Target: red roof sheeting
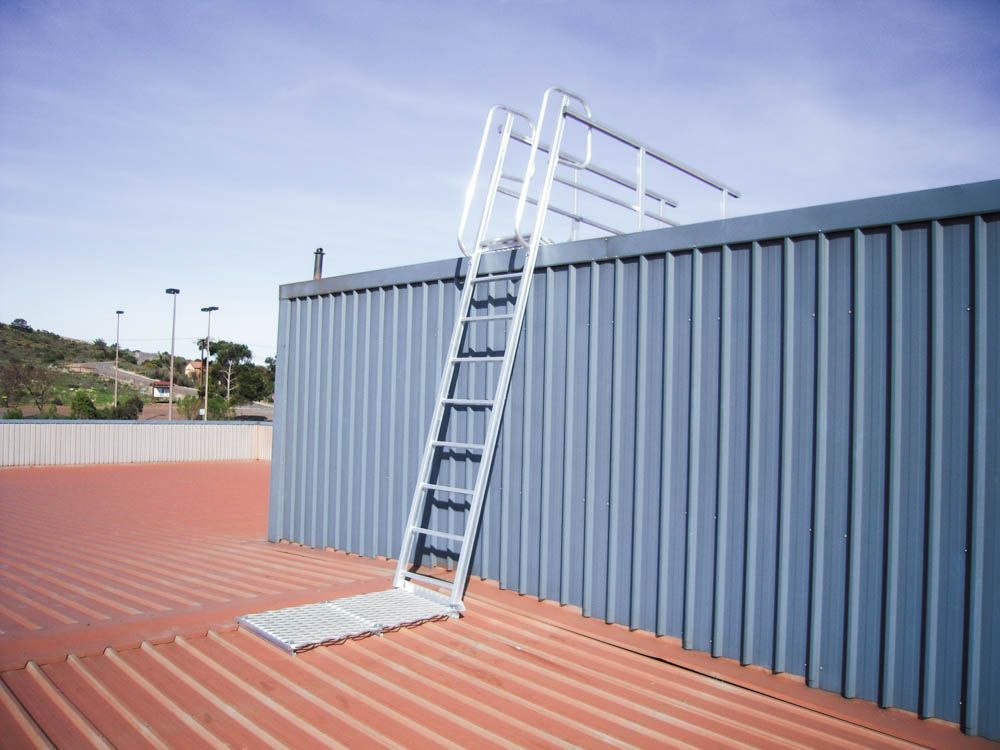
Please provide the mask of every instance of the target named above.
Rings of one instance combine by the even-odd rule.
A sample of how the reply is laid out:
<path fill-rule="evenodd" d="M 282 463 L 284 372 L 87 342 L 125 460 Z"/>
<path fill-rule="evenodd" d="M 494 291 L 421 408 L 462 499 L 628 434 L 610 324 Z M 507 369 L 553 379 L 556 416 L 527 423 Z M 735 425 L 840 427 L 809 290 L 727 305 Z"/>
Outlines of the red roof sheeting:
<path fill-rule="evenodd" d="M 388 587 L 391 563 L 265 541 L 267 463 L 149 465 L 0 470 L 2 585 L 0 592 L 0 736 L 5 747 L 402 747 L 629 747 L 822 747 L 991 746 L 960 734 L 954 726 L 813 690 L 792 679 L 681 649 L 678 642 L 583 618 L 576 610 L 502 591 L 480 580 L 471 582 L 466 616 L 293 656 L 234 626 L 236 615 Z"/>

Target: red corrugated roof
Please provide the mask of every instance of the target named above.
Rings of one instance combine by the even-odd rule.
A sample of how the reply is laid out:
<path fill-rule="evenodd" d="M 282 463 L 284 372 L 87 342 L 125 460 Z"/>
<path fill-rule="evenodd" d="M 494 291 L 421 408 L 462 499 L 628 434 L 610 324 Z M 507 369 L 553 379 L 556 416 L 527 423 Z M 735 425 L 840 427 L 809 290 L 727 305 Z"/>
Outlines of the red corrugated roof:
<path fill-rule="evenodd" d="M 961 735 L 955 727 L 804 687 L 800 682 L 681 649 L 678 642 L 583 618 L 572 609 L 502 591 L 488 583 L 472 581 L 464 617 L 292 656 L 234 626 L 235 615 L 387 587 L 390 563 L 265 541 L 267 464 L 176 464 L 162 465 L 0 470 L 0 573 L 4 577 L 0 600 L 0 741 L 6 747 L 349 747 L 674 746 L 905 747 L 912 742 L 943 747 L 990 745 Z"/>

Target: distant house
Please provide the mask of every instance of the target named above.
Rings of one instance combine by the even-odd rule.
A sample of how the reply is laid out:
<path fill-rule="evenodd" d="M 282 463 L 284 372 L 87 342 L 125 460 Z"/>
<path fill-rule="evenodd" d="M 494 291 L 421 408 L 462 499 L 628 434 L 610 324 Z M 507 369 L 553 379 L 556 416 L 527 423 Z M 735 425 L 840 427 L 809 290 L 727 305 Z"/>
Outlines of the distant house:
<path fill-rule="evenodd" d="M 186 366 L 183 373 L 188 377 L 194 379 L 200 379 L 203 371 L 204 364 L 202 360 L 191 360 Z"/>
<path fill-rule="evenodd" d="M 170 394 L 170 385 L 169 381 L 154 381 L 151 385 L 153 401 L 160 400 L 169 400 Z"/>

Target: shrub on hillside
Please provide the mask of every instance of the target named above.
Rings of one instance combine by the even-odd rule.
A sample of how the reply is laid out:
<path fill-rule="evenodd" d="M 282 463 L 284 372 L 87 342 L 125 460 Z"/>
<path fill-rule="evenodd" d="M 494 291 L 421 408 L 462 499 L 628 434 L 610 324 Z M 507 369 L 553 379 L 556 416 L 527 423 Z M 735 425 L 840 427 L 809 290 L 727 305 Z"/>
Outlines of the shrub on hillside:
<path fill-rule="evenodd" d="M 188 396 L 176 401 L 176 408 L 185 419 L 194 420 L 201 418 L 200 412 L 204 405 L 203 397 Z M 217 395 L 210 395 L 208 406 L 208 416 L 210 420 L 226 420 L 232 418 L 232 411 L 224 398 Z"/>
<path fill-rule="evenodd" d="M 176 401 L 176 408 L 185 419 L 192 420 L 198 418 L 199 409 L 201 405 L 201 401 L 196 396 L 187 396 Z"/>
<path fill-rule="evenodd" d="M 208 416 L 210 420 L 226 420 L 232 418 L 232 411 L 227 402 L 223 397 L 215 395 L 210 395 L 208 406 Z"/>
<path fill-rule="evenodd" d="M 71 404 L 71 416 L 75 419 L 95 419 L 99 418 L 99 413 L 92 399 L 83 391 L 79 391 L 74 394 Z"/>
<path fill-rule="evenodd" d="M 142 412 L 144 405 L 140 397 L 133 396 L 120 402 L 119 405 L 110 409 L 107 416 L 111 419 L 126 420 L 137 420 L 140 413 Z"/>

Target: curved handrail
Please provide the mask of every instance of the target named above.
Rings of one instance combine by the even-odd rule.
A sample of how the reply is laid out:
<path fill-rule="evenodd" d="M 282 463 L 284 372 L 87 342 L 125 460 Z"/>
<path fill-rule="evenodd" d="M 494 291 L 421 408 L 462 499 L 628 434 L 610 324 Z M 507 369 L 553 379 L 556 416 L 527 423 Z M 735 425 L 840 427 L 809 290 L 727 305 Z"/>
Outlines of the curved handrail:
<path fill-rule="evenodd" d="M 472 257 L 483 245 L 494 212 L 497 194 L 514 198 L 516 206 L 513 218 L 513 237 L 503 238 L 509 247 L 519 246 L 532 253 L 538 249 L 546 213 L 551 212 L 571 220 L 570 240 L 575 239 L 578 228 L 584 224 L 607 234 L 620 234 L 624 231 L 644 231 L 646 219 L 667 226 L 676 226 L 676 222 L 664 215 L 664 208 L 677 206 L 679 202 L 647 186 L 647 171 L 654 161 L 721 192 L 721 213 L 725 219 L 728 199 L 740 197 L 740 193 L 731 186 L 593 118 L 588 103 L 579 95 L 558 85 L 544 91 L 536 122 L 523 112 L 503 105 L 492 106 L 487 115 L 471 179 L 467 186 L 458 235 L 458 246 L 465 256 Z M 634 179 L 599 166 L 594 161 L 594 135 L 618 141 L 636 152 L 636 174 Z M 487 145 L 494 127 L 500 134 L 491 174 L 480 214 L 476 208 L 479 225 L 474 248 L 466 244 L 473 204 L 480 186 Z M 583 194 L 611 206 L 631 212 L 636 218 L 635 230 L 617 229 L 580 209 L 580 199 Z M 528 146 L 529 152 L 522 177 L 503 171 L 510 142 Z M 583 157 L 561 150 L 567 127 L 583 126 L 586 130 L 586 151 Z M 627 199 L 582 182 L 580 178 L 584 172 L 633 192 L 633 198 Z M 573 209 L 551 206 L 553 183 L 569 187 L 572 192 Z M 529 124 L 526 134 L 512 128 L 517 117 Z M 524 227 L 528 205 L 535 207 L 529 227 Z M 544 177 L 537 174 L 540 162 L 539 151 L 545 156 Z M 542 139 L 547 124 L 551 140 L 547 143 Z M 650 209 L 646 200 L 653 200 L 659 209 Z M 559 173 L 561 166 L 573 171 Z"/>
<path fill-rule="evenodd" d="M 562 98 L 559 109 L 557 128 L 561 134 L 565 114 L 570 110 L 568 106 L 571 100 L 582 106 L 586 118 L 592 117 L 590 107 L 581 96 L 562 87 L 554 86 L 546 90 L 543 96 L 536 127 L 537 137 L 532 136 L 529 156 L 515 214 L 514 231 L 516 239 L 523 247 L 528 248 L 528 242 L 520 230 L 528 200 L 528 194 L 535 171 L 536 160 L 543 130 L 546 113 L 549 105 L 549 97 L 554 93 L 561 94 Z M 582 162 L 563 158 L 560 152 L 561 138 L 553 139 L 552 148 L 548 157 L 575 169 L 587 169 L 592 158 L 592 131 L 588 126 L 586 152 Z"/>
<path fill-rule="evenodd" d="M 548 106 L 548 98 L 553 93 L 560 93 L 563 97 L 560 116 L 573 111 L 567 106 L 571 100 L 579 103 L 583 110 L 584 115 L 589 119 L 592 115 L 591 110 L 588 104 L 580 95 L 558 86 L 552 86 L 544 94 L 537 125 L 539 136 L 541 135 L 545 112 Z M 590 164 L 592 157 L 592 130 L 588 126 L 585 158 L 581 162 L 558 154 L 561 163 L 575 169 L 586 169 Z"/>
<path fill-rule="evenodd" d="M 529 138 L 535 142 L 536 126 L 528 115 L 514 108 L 504 105 L 495 105 L 490 108 L 485 121 L 473 171 L 466 189 L 462 212 L 457 237 L 459 249 L 467 257 L 472 257 L 463 239 L 480 174 L 486 148 L 492 128 L 495 115 L 500 112 L 505 112 L 508 118 L 519 117 L 525 121 L 529 129 Z M 498 152 L 498 160 L 505 151 L 501 148 Z M 509 138 L 509 126 L 505 137 Z"/>

